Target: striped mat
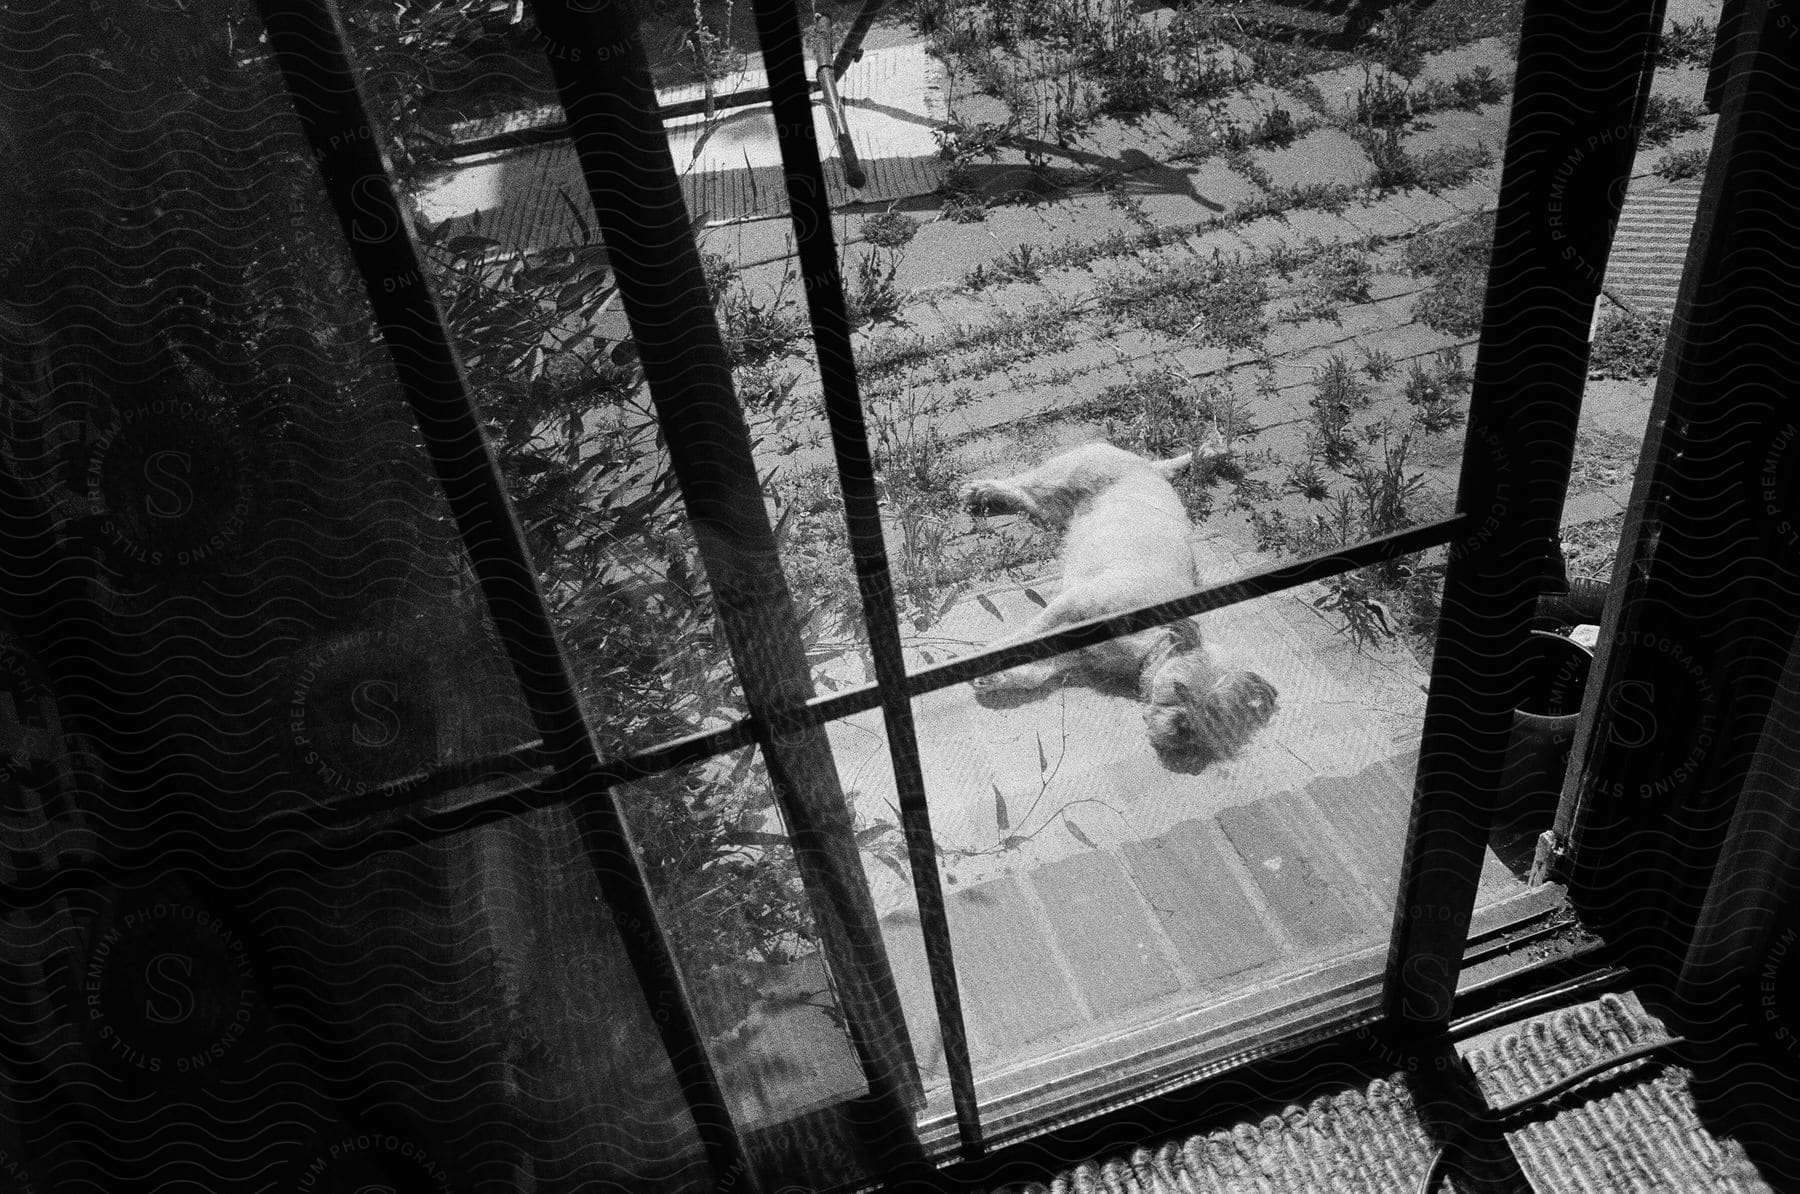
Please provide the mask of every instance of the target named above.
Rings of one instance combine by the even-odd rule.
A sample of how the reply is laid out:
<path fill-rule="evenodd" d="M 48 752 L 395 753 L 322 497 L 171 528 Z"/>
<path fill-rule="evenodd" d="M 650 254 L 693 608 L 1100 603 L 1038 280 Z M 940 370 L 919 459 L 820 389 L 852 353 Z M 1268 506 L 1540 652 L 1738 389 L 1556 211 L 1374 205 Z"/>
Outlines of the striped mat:
<path fill-rule="evenodd" d="M 993 1186 L 993 1194 L 1345 1194 L 1405 1194 L 1415 1189 L 1434 1152 L 1406 1085 L 1397 1076 L 1286 1108 L 1283 1113 L 1076 1166 L 1049 1181 Z M 1523 1171 L 1538 1194 L 1616 1194 L 1620 1191 L 1752 1193 L 1771 1191 L 1737 1141 L 1715 1139 L 1701 1127 L 1687 1090 L 1688 1072 L 1659 1055 L 1626 1064 L 1579 1085 L 1547 1104 L 1544 1114 L 1505 1136 Z M 1633 1045 L 1669 1034 L 1633 1000 L 1613 994 L 1503 1030 L 1480 1048 L 1460 1049 L 1490 1107 L 1519 1098 Z M 1436 1194 L 1459 1191 L 1453 1174 L 1436 1182 Z"/>
<path fill-rule="evenodd" d="M 1640 312 L 1672 313 L 1699 202 L 1701 181 L 1695 178 L 1627 195 L 1607 264 L 1605 283 L 1606 289 Z"/>

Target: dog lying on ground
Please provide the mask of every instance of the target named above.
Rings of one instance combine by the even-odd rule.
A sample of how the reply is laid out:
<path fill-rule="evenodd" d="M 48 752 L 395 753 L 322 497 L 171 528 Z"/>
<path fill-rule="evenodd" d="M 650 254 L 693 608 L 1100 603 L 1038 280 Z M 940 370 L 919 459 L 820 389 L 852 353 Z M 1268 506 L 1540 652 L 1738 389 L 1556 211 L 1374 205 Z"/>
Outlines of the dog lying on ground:
<path fill-rule="evenodd" d="M 1024 626 L 995 645 L 1022 641 L 1074 624 L 1190 593 L 1201 586 L 1190 543 L 1193 526 L 1169 480 L 1193 462 L 1195 452 L 1155 463 L 1107 443 L 1093 443 L 1064 452 L 1032 470 L 1000 480 L 977 480 L 964 486 L 963 498 L 971 512 L 1018 512 L 1063 533 L 1063 586 L 1061 592 Z M 1150 703 L 1145 718 L 1151 742 L 1161 752 L 1180 757 L 1225 758 L 1236 752 L 1276 712 L 1277 690 L 1255 672 L 1232 667 L 1202 635 L 1197 619 L 1192 618 L 974 680 L 976 691 L 1037 690 L 1062 673 L 1078 671 L 1136 681 L 1140 698 Z M 1229 452 L 1216 439 L 1200 449 L 1202 458 L 1220 458 Z"/>

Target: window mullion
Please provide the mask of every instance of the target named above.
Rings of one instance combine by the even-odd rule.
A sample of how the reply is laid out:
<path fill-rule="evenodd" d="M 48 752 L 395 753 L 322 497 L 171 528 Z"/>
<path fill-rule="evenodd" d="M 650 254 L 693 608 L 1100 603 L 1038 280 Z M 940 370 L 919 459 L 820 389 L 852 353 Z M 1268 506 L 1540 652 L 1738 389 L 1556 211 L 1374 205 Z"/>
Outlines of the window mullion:
<path fill-rule="evenodd" d="M 659 109 L 654 84 L 634 13 L 624 0 L 533 0 L 533 8 L 641 363 L 727 639 L 808 892 L 847 1027 L 875 1105 L 862 1127 L 891 1172 L 924 1163 L 912 1111 L 920 1096 L 918 1070 L 832 751 L 822 725 L 787 713 L 803 709 L 813 695 L 810 671 L 760 486 L 747 425 L 733 393 L 731 374 Z"/>
<path fill-rule="evenodd" d="M 920 756 L 866 423 L 860 397 L 838 256 L 830 227 L 831 211 L 815 133 L 799 23 L 791 0 L 755 0 L 755 9 L 800 265 L 813 330 L 823 392 L 883 716 L 929 972 L 961 1143 L 966 1157 L 978 1156 L 982 1146 L 974 1080 Z M 859 42 L 880 1 L 869 0 L 852 34 Z"/>
<path fill-rule="evenodd" d="M 1495 222 L 1495 242 L 1475 369 L 1457 508 L 1468 520 L 1466 535 L 1451 546 L 1384 993 L 1387 1015 L 1433 1033 L 1447 1024 L 1474 904 L 1513 714 L 1525 695 L 1526 669 L 1514 662 L 1537 597 L 1563 581 L 1558 538 L 1586 372 L 1589 328 L 1635 152 L 1641 93 L 1665 7 L 1663 0 L 1644 0 L 1623 10 L 1609 0 L 1527 0 L 1522 17 L 1516 82 Z"/>
<path fill-rule="evenodd" d="M 601 890 L 620 921 L 640 928 L 619 936 L 651 1004 L 670 1013 L 658 1018 L 659 1030 L 708 1156 L 721 1180 L 755 1185 L 678 969 L 618 803 L 598 770 L 597 749 L 582 717 L 575 681 L 557 642 L 536 576 L 440 309 L 427 285 L 416 239 L 358 87 L 343 28 L 328 0 L 258 0 L 270 46 L 344 232 L 401 385 L 548 755 L 557 769 L 558 787 L 585 812 L 583 836 Z"/>

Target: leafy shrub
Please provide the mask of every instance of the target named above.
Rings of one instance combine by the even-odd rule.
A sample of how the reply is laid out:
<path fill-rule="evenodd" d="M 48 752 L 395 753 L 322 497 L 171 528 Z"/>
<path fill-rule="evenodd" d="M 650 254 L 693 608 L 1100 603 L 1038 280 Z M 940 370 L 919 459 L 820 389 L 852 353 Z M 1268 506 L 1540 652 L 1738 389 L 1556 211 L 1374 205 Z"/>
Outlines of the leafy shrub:
<path fill-rule="evenodd" d="M 1697 146 L 1665 153 L 1655 166 L 1655 172 L 1660 176 L 1671 181 L 1703 176 L 1709 159 L 1709 150 Z"/>
<path fill-rule="evenodd" d="M 1676 20 L 1668 23 L 1659 36 L 1656 52 L 1657 65 L 1675 65 L 1683 63 L 1704 63 L 1710 61 L 1716 38 L 1716 27 L 1701 19 L 1688 21 Z"/>

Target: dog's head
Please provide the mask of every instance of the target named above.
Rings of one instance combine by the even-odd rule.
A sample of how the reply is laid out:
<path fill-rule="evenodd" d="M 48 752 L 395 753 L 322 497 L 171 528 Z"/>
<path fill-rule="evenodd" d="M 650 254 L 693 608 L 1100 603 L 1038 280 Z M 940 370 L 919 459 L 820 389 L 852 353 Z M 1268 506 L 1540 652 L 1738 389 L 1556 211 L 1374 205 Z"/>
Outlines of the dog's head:
<path fill-rule="evenodd" d="M 1277 710 L 1277 692 L 1271 684 L 1253 671 L 1220 669 L 1198 648 L 1172 656 L 1157 672 L 1150 685 L 1150 707 L 1144 714 L 1151 742 L 1161 752 L 1180 757 L 1226 758 L 1235 753 Z"/>

